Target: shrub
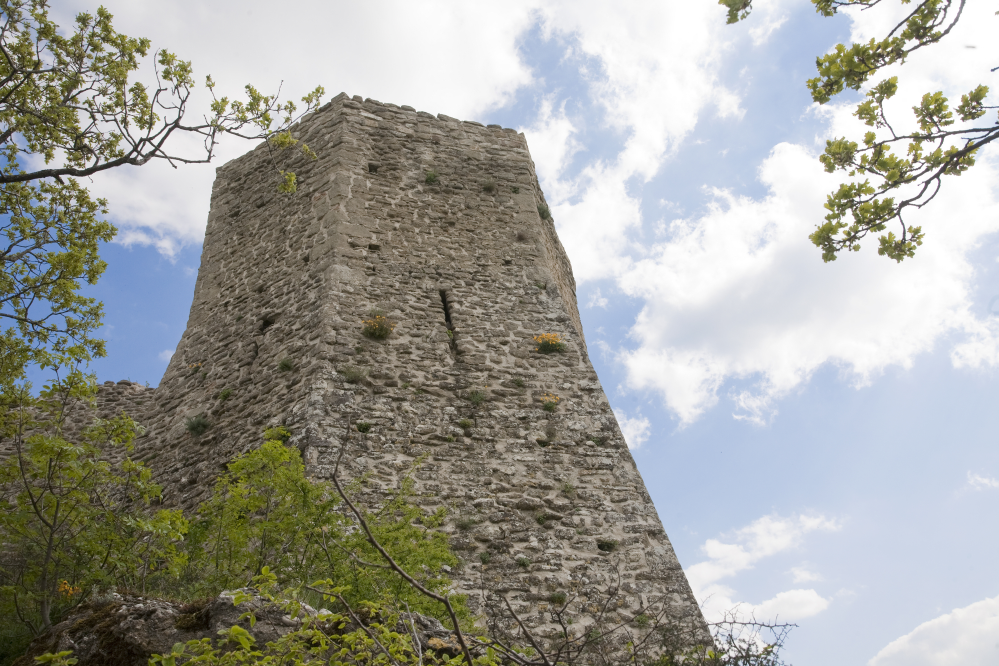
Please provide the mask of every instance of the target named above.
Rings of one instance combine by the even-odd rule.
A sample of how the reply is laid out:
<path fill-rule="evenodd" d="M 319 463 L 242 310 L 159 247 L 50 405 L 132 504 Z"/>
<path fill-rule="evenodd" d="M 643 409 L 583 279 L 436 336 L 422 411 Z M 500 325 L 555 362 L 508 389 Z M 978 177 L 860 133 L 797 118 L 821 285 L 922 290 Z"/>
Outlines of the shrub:
<path fill-rule="evenodd" d="M 574 497 L 576 493 L 576 489 L 572 483 L 568 482 L 563 482 L 561 486 L 561 492 L 565 495 L 569 497 Z"/>
<path fill-rule="evenodd" d="M 387 338 L 393 331 L 396 325 L 388 320 L 384 316 L 379 314 L 370 319 L 363 322 L 362 334 L 368 338 L 381 340 Z"/>
<path fill-rule="evenodd" d="M 291 359 L 286 357 L 278 363 L 278 369 L 283 372 L 289 372 L 294 370 L 295 366 Z"/>
<path fill-rule="evenodd" d="M 536 522 L 540 525 L 544 526 L 548 520 L 548 516 L 543 511 L 535 516 Z"/>
<path fill-rule="evenodd" d="M 560 334 L 556 333 L 546 333 L 533 337 L 536 344 L 535 351 L 545 354 L 554 353 L 560 353 L 565 351 L 567 347 Z"/>
<path fill-rule="evenodd" d="M 228 388 L 223 388 L 218 395 L 218 400 L 223 401 L 227 400 L 231 396 L 232 390 Z"/>
<path fill-rule="evenodd" d="M 438 183 L 439 179 L 439 174 L 435 171 L 431 170 L 426 172 L 425 177 L 425 184 L 429 185 Z"/>
<path fill-rule="evenodd" d="M 458 426 L 464 430 L 468 430 L 475 426 L 474 422 L 470 419 L 463 419 L 458 422 Z"/>
<path fill-rule="evenodd" d="M 476 407 L 480 405 L 485 401 L 486 397 L 485 393 L 482 391 L 475 389 L 476 390 L 469 391 L 467 395 L 467 399 Z"/>
<path fill-rule="evenodd" d="M 519 186 L 512 186 L 511 189 L 512 193 L 517 194 L 521 191 L 520 190 Z"/>
<path fill-rule="evenodd" d="M 458 529 L 462 531 L 467 531 L 473 528 L 478 522 L 473 518 L 468 516 L 460 516 L 455 520 L 455 524 Z"/>
<path fill-rule="evenodd" d="M 341 369 L 340 372 L 343 376 L 346 382 L 352 384 L 357 384 L 363 379 L 366 374 L 366 372 L 362 369 L 351 366 L 348 366 Z"/>
<path fill-rule="evenodd" d="M 283 443 L 290 439 L 292 433 L 288 429 L 283 426 L 275 426 L 265 430 L 264 435 L 265 441 L 279 441 Z"/>
<path fill-rule="evenodd" d="M 619 541 L 606 539 L 602 539 L 597 541 L 597 547 L 600 551 L 609 553 L 615 550 Z"/>
<path fill-rule="evenodd" d="M 540 399 L 543 409 L 547 412 L 552 412 L 556 411 L 560 398 L 556 394 L 546 393 Z"/>
<path fill-rule="evenodd" d="M 551 213 L 549 207 L 545 204 L 538 204 L 537 210 L 540 216 L 543 220 L 547 220 L 551 219 Z"/>
<path fill-rule="evenodd" d="M 210 423 L 206 417 L 202 414 L 201 414 L 185 419 L 185 428 L 190 434 L 196 437 L 200 436 L 210 427 Z"/>
<path fill-rule="evenodd" d="M 525 384 L 524 380 L 521 378 L 518 378 L 514 379 L 514 383 L 518 388 L 522 388 L 526 385 Z"/>
<path fill-rule="evenodd" d="M 479 552 L 479 559 L 482 564 L 488 564 L 492 558 L 491 554 L 487 551 Z"/>
<path fill-rule="evenodd" d="M 651 621 L 648 615 L 643 614 L 639 614 L 632 619 L 635 625 L 642 628 L 647 627 Z"/>
<path fill-rule="evenodd" d="M 490 194 L 496 192 L 497 188 L 495 181 L 491 180 L 488 180 L 483 183 L 482 188 L 483 192 Z"/>
<path fill-rule="evenodd" d="M 365 422 L 357 422 L 355 425 L 358 432 L 362 433 L 366 433 L 370 431 L 372 424 Z"/>
<path fill-rule="evenodd" d="M 567 595 L 562 592 L 555 592 L 550 594 L 548 599 L 550 603 L 555 604 L 553 605 L 561 606 L 565 604 L 567 599 Z"/>
<path fill-rule="evenodd" d="M 529 568 L 531 564 L 531 560 L 524 556 L 519 556 L 516 560 L 516 564 L 522 568 L 525 569 Z"/>
<path fill-rule="evenodd" d="M 451 442 L 455 442 L 456 440 L 456 438 L 452 435 L 447 435 L 445 438 L 446 441 Z"/>
<path fill-rule="evenodd" d="M 517 241 L 522 242 L 527 241 L 530 237 L 527 232 L 523 231 L 518 231 L 515 236 Z"/>

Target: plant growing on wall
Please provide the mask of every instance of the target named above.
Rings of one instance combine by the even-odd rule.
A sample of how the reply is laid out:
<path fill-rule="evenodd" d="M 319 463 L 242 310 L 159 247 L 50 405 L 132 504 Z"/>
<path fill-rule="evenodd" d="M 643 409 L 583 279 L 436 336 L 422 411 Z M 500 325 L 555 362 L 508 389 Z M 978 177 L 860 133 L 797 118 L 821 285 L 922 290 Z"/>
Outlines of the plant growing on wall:
<path fill-rule="evenodd" d="M 370 319 L 363 321 L 362 334 L 368 338 L 382 340 L 390 336 L 397 324 L 390 322 L 384 315 L 377 314 Z"/>
<path fill-rule="evenodd" d="M 567 348 L 566 344 L 559 333 L 547 333 L 536 336 L 533 338 L 536 344 L 535 351 L 545 354 L 564 352 Z"/>

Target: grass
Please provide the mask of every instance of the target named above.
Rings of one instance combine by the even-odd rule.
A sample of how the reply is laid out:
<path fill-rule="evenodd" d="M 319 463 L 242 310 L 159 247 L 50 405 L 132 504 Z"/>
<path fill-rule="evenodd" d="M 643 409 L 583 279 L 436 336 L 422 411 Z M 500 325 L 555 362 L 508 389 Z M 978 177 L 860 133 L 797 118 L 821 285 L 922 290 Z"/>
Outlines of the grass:
<path fill-rule="evenodd" d="M 497 188 L 496 182 L 492 180 L 488 180 L 483 183 L 482 188 L 483 192 L 488 194 L 492 194 L 496 192 Z"/>
<path fill-rule="evenodd" d="M 567 597 L 566 593 L 560 592 L 554 592 L 549 595 L 548 599 L 551 604 L 558 606 L 562 606 L 566 603 Z"/>
<path fill-rule="evenodd" d="M 472 529 L 478 522 L 477 520 L 471 517 L 467 516 L 460 516 L 455 520 L 455 524 L 458 529 L 462 531 L 467 531 Z"/>
<path fill-rule="evenodd" d="M 391 322 L 381 314 L 375 314 L 372 319 L 363 321 L 362 334 L 366 337 L 379 340 L 386 339 L 393 331 L 397 324 Z"/>
<path fill-rule="evenodd" d="M 461 419 L 457 425 L 461 428 L 466 431 L 474 427 L 475 424 L 473 420 L 469 419 Z"/>
<path fill-rule="evenodd" d="M 210 423 L 206 417 L 202 414 L 201 414 L 185 419 L 185 427 L 190 434 L 196 437 L 200 436 L 209 429 Z"/>
<path fill-rule="evenodd" d="M 512 186 L 511 189 L 512 193 L 517 194 L 520 192 L 520 187 L 518 186 Z"/>
<path fill-rule="evenodd" d="M 618 541 L 614 540 L 605 539 L 597 540 L 597 547 L 601 552 L 605 552 L 609 553 L 614 551 L 618 545 Z"/>
<path fill-rule="evenodd" d="M 536 522 L 540 525 L 544 526 L 549 518 L 543 511 L 535 516 Z"/>
<path fill-rule="evenodd" d="M 232 390 L 229 388 L 223 388 L 218 395 L 218 400 L 223 401 L 227 400 L 232 394 Z"/>
<path fill-rule="evenodd" d="M 524 569 L 528 569 L 531 564 L 531 560 L 525 556 L 521 556 L 516 559 L 517 565 Z"/>
<path fill-rule="evenodd" d="M 474 406 L 478 407 L 485 401 L 486 397 L 485 393 L 482 391 L 475 389 L 476 390 L 468 391 L 467 398 Z"/>
<path fill-rule="evenodd" d="M 343 376 L 346 382 L 352 384 L 358 384 L 365 376 L 367 372 L 362 369 L 351 366 L 348 366 L 341 369 L 340 372 Z"/>
<path fill-rule="evenodd" d="M 562 338 L 561 334 L 557 333 L 546 333 L 532 337 L 536 344 L 535 351 L 544 354 L 557 353 L 561 353 L 565 351 L 567 347 L 566 343 Z"/>
<path fill-rule="evenodd" d="M 521 378 L 518 378 L 514 379 L 514 384 L 519 388 L 524 388 L 525 384 L 525 381 Z"/>
<path fill-rule="evenodd" d="M 479 559 L 482 564 L 487 564 L 491 561 L 492 557 L 491 553 L 484 551 L 479 553 Z"/>
<path fill-rule="evenodd" d="M 560 400 L 559 396 L 549 393 L 545 393 L 540 399 L 544 411 L 551 413 L 556 411 Z"/>
<path fill-rule="evenodd" d="M 294 370 L 295 366 L 292 360 L 286 357 L 279 362 L 277 367 L 280 371 L 285 372 L 289 372 Z"/>
<path fill-rule="evenodd" d="M 355 425 L 358 432 L 362 433 L 366 433 L 370 431 L 372 424 L 365 422 L 357 422 Z"/>
<path fill-rule="evenodd" d="M 550 210 L 548 206 L 544 204 L 538 204 L 537 209 L 540 217 L 544 220 L 550 220 L 552 216 Z"/>
<path fill-rule="evenodd" d="M 439 183 L 439 174 L 435 171 L 431 170 L 426 172 L 425 177 L 425 184 L 431 185 Z"/>
<path fill-rule="evenodd" d="M 563 482 L 561 486 L 561 492 L 568 497 L 574 497 L 576 494 L 576 488 L 572 483 L 568 482 Z"/>

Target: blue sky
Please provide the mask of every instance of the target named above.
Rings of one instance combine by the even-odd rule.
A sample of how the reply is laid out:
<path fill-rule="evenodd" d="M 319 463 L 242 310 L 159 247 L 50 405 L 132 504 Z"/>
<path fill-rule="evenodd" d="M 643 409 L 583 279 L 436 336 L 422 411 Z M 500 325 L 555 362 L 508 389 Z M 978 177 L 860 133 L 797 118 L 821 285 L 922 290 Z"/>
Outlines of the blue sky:
<path fill-rule="evenodd" d="M 730 605 L 799 623 L 786 654 L 797 665 L 999 664 L 999 531 L 999 272 L 999 198 L 995 149 L 918 216 L 928 236 L 916 259 L 898 266 L 865 249 L 826 266 L 806 236 L 821 218 L 824 196 L 839 180 L 822 172 L 816 158 L 827 137 L 859 132 L 850 114 L 856 95 L 822 109 L 813 108 L 804 86 L 817 56 L 844 39 L 873 37 L 898 14 L 897 6 L 823 20 L 805 0 L 759 1 L 751 20 L 732 28 L 713 2 L 557 3 L 297 3 L 295 13 L 278 21 L 264 3 L 124 2 L 108 2 L 119 29 L 175 51 L 234 93 L 248 81 L 301 95 L 314 85 L 525 131 L 563 242 L 573 262 L 589 351 L 672 541 L 709 618 Z M 157 382 L 187 322 L 214 168 L 154 165 L 95 178 L 91 187 L 109 200 L 120 238 L 104 250 L 110 268 L 93 293 L 105 301 L 109 357 L 94 364 L 100 379 Z M 962 94 L 979 83 L 999 84 L 988 70 L 999 63 L 994 10 L 976 2 L 949 41 L 903 68 L 897 118 L 926 90 Z M 251 147 L 233 142 L 224 144 L 219 164 Z M 88 5 L 64 1 L 57 10 L 68 15 Z"/>

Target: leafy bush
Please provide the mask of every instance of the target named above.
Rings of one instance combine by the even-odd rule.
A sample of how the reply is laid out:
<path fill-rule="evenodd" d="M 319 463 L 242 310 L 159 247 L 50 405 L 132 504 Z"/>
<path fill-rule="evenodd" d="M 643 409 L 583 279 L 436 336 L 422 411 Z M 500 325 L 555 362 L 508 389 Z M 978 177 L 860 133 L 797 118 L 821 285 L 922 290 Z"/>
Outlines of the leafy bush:
<path fill-rule="evenodd" d="M 521 378 L 517 377 L 519 378 L 514 379 L 514 384 L 519 388 L 523 388 L 525 385 L 525 381 Z"/>
<path fill-rule="evenodd" d="M 278 441 L 284 444 L 290 438 L 292 433 L 286 428 L 283 426 L 275 426 L 265 430 L 264 435 L 265 441 Z"/>
<path fill-rule="evenodd" d="M 358 432 L 362 433 L 366 433 L 370 431 L 372 424 L 365 422 L 359 422 L 355 424 Z"/>
<path fill-rule="evenodd" d="M 363 321 L 362 334 L 370 339 L 386 339 L 393 331 L 397 324 L 391 322 L 382 315 L 378 314 L 371 319 Z"/>
<path fill-rule="evenodd" d="M 455 525 L 459 530 L 466 531 L 471 530 L 478 522 L 475 518 L 468 516 L 459 516 L 455 521 Z"/>
<path fill-rule="evenodd" d="M 425 177 L 425 184 L 431 185 L 439 182 L 439 174 L 435 171 L 431 170 L 426 172 Z"/>
<path fill-rule="evenodd" d="M 520 192 L 520 187 L 518 186 L 512 186 L 511 189 L 512 193 L 517 194 Z"/>
<path fill-rule="evenodd" d="M 568 497 L 574 497 L 576 494 L 576 488 L 572 483 L 568 482 L 563 482 L 561 485 L 561 492 Z"/>
<path fill-rule="evenodd" d="M 458 422 L 458 426 L 464 430 L 467 431 L 474 427 L 475 423 L 470 419 L 463 419 Z"/>
<path fill-rule="evenodd" d="M 522 568 L 525 569 L 529 568 L 531 564 L 531 560 L 525 556 L 520 556 L 516 558 L 516 564 Z"/>
<path fill-rule="evenodd" d="M 223 388 L 218 395 L 218 400 L 223 401 L 227 400 L 232 394 L 232 390 L 229 388 Z"/>
<path fill-rule="evenodd" d="M 490 552 L 486 551 L 479 552 L 479 559 L 482 564 L 487 564 L 491 561 L 492 557 Z"/>
<path fill-rule="evenodd" d="M 540 216 L 543 220 L 548 220 L 552 218 L 551 213 L 549 207 L 545 204 L 538 204 L 537 209 Z"/>
<path fill-rule="evenodd" d="M 559 396 L 549 393 L 547 393 L 541 396 L 540 400 L 542 404 L 542 408 L 547 412 L 552 412 L 556 411 L 560 400 Z"/>
<path fill-rule="evenodd" d="M 485 401 L 486 397 L 485 393 L 483 391 L 475 389 L 468 392 L 467 399 L 476 407 L 481 405 Z"/>
<path fill-rule="evenodd" d="M 198 414 L 198 415 L 185 419 L 185 429 L 193 436 L 198 437 L 208 430 L 210 426 L 210 422 L 204 414 Z"/>
<path fill-rule="evenodd" d="M 278 363 L 278 369 L 283 372 L 289 372 L 294 370 L 295 366 L 292 360 L 286 357 Z"/>
<path fill-rule="evenodd" d="M 567 595 L 562 592 L 555 592 L 550 594 L 548 598 L 549 602 L 555 605 L 560 606 L 564 605 L 567 600 Z"/>
<path fill-rule="evenodd" d="M 545 354 L 554 353 L 560 353 L 566 351 L 567 345 L 559 333 L 547 333 L 539 335 L 533 337 L 536 344 L 535 351 Z"/>

